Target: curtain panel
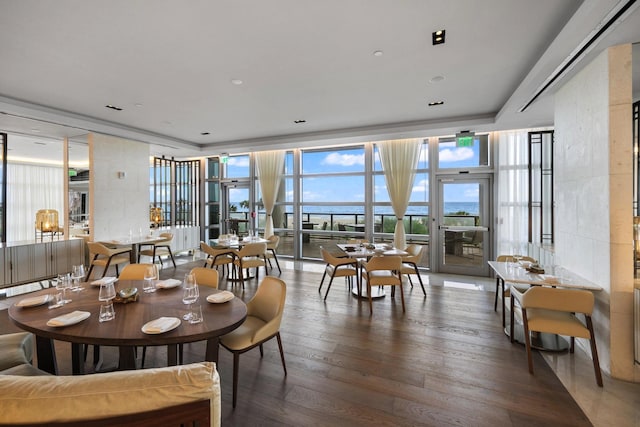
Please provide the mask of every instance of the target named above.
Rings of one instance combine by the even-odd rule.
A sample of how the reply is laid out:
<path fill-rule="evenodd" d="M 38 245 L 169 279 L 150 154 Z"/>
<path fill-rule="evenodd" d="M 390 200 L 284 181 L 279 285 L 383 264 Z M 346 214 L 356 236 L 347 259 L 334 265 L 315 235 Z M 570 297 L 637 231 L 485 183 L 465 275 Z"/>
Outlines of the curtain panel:
<path fill-rule="evenodd" d="M 528 254 L 528 203 L 529 199 L 528 188 L 528 130 L 497 132 L 498 150 L 497 175 L 498 189 L 497 236 L 497 255 L 504 254 Z"/>
<path fill-rule="evenodd" d="M 35 230 L 36 212 L 41 209 L 54 209 L 58 211 L 60 226 L 67 220 L 67 215 L 64 211 L 63 180 L 64 176 L 62 168 L 8 163 L 7 171 L 7 242 L 31 240 L 35 239 Z"/>
<path fill-rule="evenodd" d="M 284 169 L 285 151 L 266 151 L 255 153 L 255 157 L 257 173 L 260 184 L 262 200 L 266 212 L 266 216 L 264 238 L 268 238 L 273 235 L 273 220 L 272 215 Z"/>
<path fill-rule="evenodd" d="M 383 141 L 377 144 L 381 162 L 383 169 L 388 192 L 393 209 L 397 219 L 395 228 L 394 241 L 395 248 L 404 249 L 406 246 L 406 238 L 403 218 L 407 209 L 413 187 L 421 144 L 421 139 L 404 139 L 400 140 Z"/>

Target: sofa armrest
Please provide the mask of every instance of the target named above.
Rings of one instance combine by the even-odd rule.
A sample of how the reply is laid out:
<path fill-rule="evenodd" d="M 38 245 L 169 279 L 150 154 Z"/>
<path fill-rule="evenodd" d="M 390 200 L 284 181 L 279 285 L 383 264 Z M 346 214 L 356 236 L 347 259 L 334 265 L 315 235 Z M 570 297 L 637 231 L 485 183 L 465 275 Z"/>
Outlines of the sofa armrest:
<path fill-rule="evenodd" d="M 8 425 L 80 422 L 91 420 L 97 420 L 161 410 L 195 402 L 207 401 L 210 413 L 210 425 L 216 427 L 220 426 L 220 390 L 219 377 L 214 362 L 203 362 L 188 365 L 132 371 L 122 371 L 79 376 L 60 376 L 26 377 L 10 375 L 0 375 L 0 406 L 2 410 L 1 423 Z"/>

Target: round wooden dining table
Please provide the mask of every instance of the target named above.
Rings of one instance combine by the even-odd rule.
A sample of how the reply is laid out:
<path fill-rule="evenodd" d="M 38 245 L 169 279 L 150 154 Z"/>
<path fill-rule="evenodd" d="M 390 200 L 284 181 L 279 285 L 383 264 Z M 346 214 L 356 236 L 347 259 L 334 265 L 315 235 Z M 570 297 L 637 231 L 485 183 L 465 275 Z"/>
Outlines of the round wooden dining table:
<path fill-rule="evenodd" d="M 99 323 L 100 306 L 105 303 L 98 300 L 99 287 L 84 282 L 84 290 L 77 292 L 67 292 L 67 296 L 72 301 L 59 308 L 49 309 L 47 304 L 25 307 L 19 306 L 20 301 L 9 308 L 9 317 L 19 328 L 35 334 L 38 368 L 57 375 L 57 365 L 53 341 L 58 340 L 72 343 L 72 371 L 75 375 L 84 373 L 84 345 L 115 346 L 119 348 L 119 370 L 136 369 L 135 349 L 139 346 L 167 346 L 167 365 L 176 365 L 178 361 L 178 344 L 207 340 L 205 360 L 217 362 L 219 337 L 240 326 L 248 314 L 246 304 L 238 297 L 223 303 L 209 303 L 206 296 L 223 291 L 199 285 L 200 298 L 196 303 L 202 307 L 203 319 L 202 323 L 192 324 L 182 319 L 188 308 L 182 301 L 183 290 L 182 285 L 167 289 L 161 288 L 151 294 L 142 292 L 143 281 L 119 281 L 115 283 L 116 291 L 132 287 L 138 288 L 139 296 L 137 302 L 114 303 L 115 319 Z M 175 317 L 181 320 L 179 327 L 163 333 L 151 334 L 141 331 L 144 324 L 161 317 Z M 61 327 L 47 326 L 50 319 L 75 311 L 85 311 L 91 313 L 88 318 L 75 324 Z M 46 289 L 29 295 L 29 297 L 57 293 L 57 289 Z"/>

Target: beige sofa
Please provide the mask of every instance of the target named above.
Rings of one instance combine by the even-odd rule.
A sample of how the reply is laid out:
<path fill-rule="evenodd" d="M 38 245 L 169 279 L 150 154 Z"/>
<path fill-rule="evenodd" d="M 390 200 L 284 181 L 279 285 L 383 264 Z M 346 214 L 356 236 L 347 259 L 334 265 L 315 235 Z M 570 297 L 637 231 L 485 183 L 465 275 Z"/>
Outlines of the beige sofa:
<path fill-rule="evenodd" d="M 30 364 L 31 338 L 22 334 L 11 334 L 16 337 L 3 336 L 3 344 L 16 340 L 17 351 L 8 353 L 0 367 L 0 385 L 0 425 L 18 425 L 22 424 L 41 425 L 139 425 L 175 425 L 194 420 L 201 422 L 209 418 L 211 426 L 218 427 L 220 423 L 220 389 L 219 376 L 214 363 L 205 362 L 173 367 L 104 373 L 80 376 L 62 376 L 38 375 L 39 371 Z"/>

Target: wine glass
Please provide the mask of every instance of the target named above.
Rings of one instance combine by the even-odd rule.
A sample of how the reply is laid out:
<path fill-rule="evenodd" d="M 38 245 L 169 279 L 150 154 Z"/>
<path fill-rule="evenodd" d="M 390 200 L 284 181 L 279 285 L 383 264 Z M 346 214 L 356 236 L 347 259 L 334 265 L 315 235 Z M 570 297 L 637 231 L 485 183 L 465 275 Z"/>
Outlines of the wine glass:
<path fill-rule="evenodd" d="M 67 299 L 66 296 L 66 290 L 69 286 L 70 282 L 68 274 L 59 274 L 56 283 L 56 289 L 62 291 L 62 300 L 59 302 L 63 305 L 68 303 L 72 301 L 71 299 Z"/>
<path fill-rule="evenodd" d="M 111 300 L 116 297 L 115 288 L 113 282 L 108 282 L 110 283 L 102 283 L 100 287 L 99 296 L 99 301 L 107 302 Z"/>
<path fill-rule="evenodd" d="M 154 265 L 150 265 L 145 268 L 144 273 L 144 282 L 143 289 L 145 293 L 151 293 L 157 291 L 154 284 L 154 280 L 157 279 L 157 272 L 155 264 Z"/>
<path fill-rule="evenodd" d="M 185 277 L 183 284 L 183 296 L 182 300 L 183 304 L 188 305 L 188 312 L 183 317 L 184 320 L 191 320 L 191 305 L 197 301 L 199 297 L 199 290 L 195 278 L 195 274 L 187 273 Z"/>
<path fill-rule="evenodd" d="M 73 285 L 72 290 L 75 291 L 79 291 L 83 289 L 85 289 L 79 285 L 80 281 L 80 279 L 84 279 L 85 273 L 84 265 L 80 264 L 81 265 L 73 265 L 72 268 L 72 272 L 71 276 L 73 280 Z"/>

